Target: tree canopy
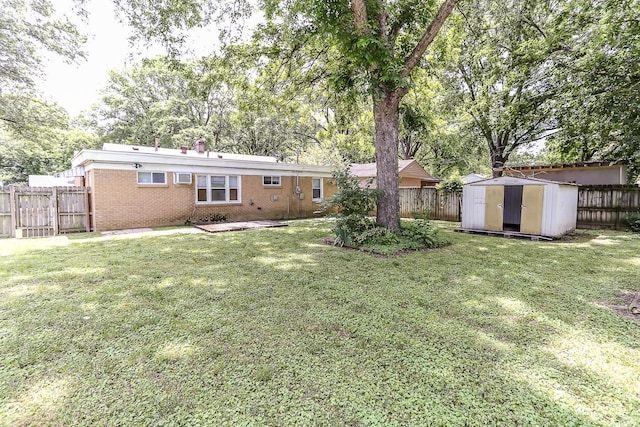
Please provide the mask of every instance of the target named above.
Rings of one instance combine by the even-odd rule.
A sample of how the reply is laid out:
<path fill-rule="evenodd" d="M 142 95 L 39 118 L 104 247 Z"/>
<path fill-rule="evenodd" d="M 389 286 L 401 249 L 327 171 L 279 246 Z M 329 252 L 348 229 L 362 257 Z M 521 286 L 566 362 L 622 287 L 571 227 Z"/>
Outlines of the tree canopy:
<path fill-rule="evenodd" d="M 82 37 L 68 19 L 47 0 L 0 0 L 5 13 L 0 20 L 0 77 L 0 154 L 6 182 L 25 179 L 27 173 L 51 172 L 61 164 L 60 158 L 78 147 L 110 142 L 152 145 L 157 137 L 162 146 L 177 147 L 203 138 L 209 150 L 271 155 L 287 161 L 340 164 L 378 162 L 378 185 L 382 190 L 377 221 L 392 230 L 397 226 L 397 158 L 416 158 L 438 177 L 486 171 L 519 162 L 607 159 L 629 162 L 632 176 L 640 173 L 640 84 L 640 1 L 464 0 L 417 0 L 329 2 L 310 0 L 254 2 L 241 1 L 177 0 L 157 3 L 146 0 L 115 0 L 119 12 L 144 42 L 159 41 L 167 48 L 168 57 L 148 58 L 123 70 L 112 70 L 102 101 L 81 120 L 71 120 L 59 106 L 39 99 L 34 83 L 44 69 L 42 58 L 51 53 L 72 61 L 81 58 Z M 198 59 L 188 55 L 187 31 L 220 21 L 222 43 L 211 41 L 212 54 Z M 263 18 L 250 39 L 240 42 L 230 34 L 241 30 L 243 21 L 259 13 Z"/>

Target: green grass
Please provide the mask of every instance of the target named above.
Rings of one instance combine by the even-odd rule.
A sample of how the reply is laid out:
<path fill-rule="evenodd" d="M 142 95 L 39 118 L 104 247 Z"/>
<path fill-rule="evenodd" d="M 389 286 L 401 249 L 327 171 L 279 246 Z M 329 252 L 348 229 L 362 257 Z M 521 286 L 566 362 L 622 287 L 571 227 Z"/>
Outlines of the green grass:
<path fill-rule="evenodd" d="M 217 234 L 173 234 L 102 238 L 87 234 L 49 239 L 0 241 L 0 425 L 446 425 L 640 425 L 640 322 L 618 315 L 609 305 L 621 305 L 621 293 L 640 291 L 640 235 L 608 231 L 590 232 L 587 238 L 558 243 L 525 241 L 452 233 L 453 224 L 437 223 L 452 244 L 443 248 L 386 258 L 321 244 L 330 234 L 330 223 L 317 220 L 294 222 L 287 228 Z"/>

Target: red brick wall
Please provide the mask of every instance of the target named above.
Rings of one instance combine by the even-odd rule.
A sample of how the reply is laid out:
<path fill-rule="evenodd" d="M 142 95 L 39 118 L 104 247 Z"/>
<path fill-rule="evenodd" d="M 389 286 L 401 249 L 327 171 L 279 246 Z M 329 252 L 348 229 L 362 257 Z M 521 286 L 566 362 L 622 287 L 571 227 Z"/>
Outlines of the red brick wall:
<path fill-rule="evenodd" d="M 195 204 L 195 173 L 191 185 L 181 185 L 173 184 L 173 173 L 167 172 L 167 185 L 138 185 L 136 171 L 94 169 L 88 173 L 88 183 L 92 189 L 93 229 L 97 231 L 131 228 L 183 225 L 188 221 L 197 222 L 207 222 L 213 216 L 226 215 L 228 221 L 263 219 L 285 219 L 311 217 L 320 208 L 320 204 L 312 201 L 312 177 L 299 177 L 299 184 L 302 195 L 302 200 L 295 194 L 296 178 L 283 176 L 279 187 L 262 186 L 262 176 L 241 176 L 241 201 L 238 203 L 210 205 Z M 324 197 L 330 197 L 335 191 L 335 187 L 329 183 L 330 178 L 323 178 Z M 273 200 L 275 195 L 278 200 Z"/>

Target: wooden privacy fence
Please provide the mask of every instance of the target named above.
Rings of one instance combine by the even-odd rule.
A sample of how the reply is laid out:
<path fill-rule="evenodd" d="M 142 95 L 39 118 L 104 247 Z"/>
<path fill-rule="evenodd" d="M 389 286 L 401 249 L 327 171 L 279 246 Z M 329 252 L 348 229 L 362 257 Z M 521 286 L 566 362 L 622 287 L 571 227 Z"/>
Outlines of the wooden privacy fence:
<path fill-rule="evenodd" d="M 608 185 L 604 186 L 583 186 L 579 188 L 577 220 L 577 228 L 608 228 L 623 229 L 628 227 L 624 220 L 629 215 L 640 212 L 640 187 L 632 185 Z"/>
<path fill-rule="evenodd" d="M 400 188 L 400 216 L 405 218 L 410 217 L 420 216 L 428 214 L 430 219 L 450 221 L 460 221 L 461 217 L 461 195 L 453 194 L 446 194 L 444 191 L 432 188 Z"/>
<path fill-rule="evenodd" d="M 0 187 L 0 237 L 37 237 L 52 236 L 63 233 L 82 231 L 90 231 L 88 189 L 84 187 L 11 187 Z"/>

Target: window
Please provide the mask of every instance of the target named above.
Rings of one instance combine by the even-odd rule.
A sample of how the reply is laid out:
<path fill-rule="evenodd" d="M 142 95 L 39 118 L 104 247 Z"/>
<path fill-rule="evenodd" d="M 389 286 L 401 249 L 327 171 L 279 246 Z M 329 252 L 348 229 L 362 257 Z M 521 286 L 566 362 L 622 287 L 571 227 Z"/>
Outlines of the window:
<path fill-rule="evenodd" d="M 197 175 L 196 180 L 196 199 L 198 203 L 231 203 L 240 201 L 240 178 L 237 176 L 213 175 Z"/>
<path fill-rule="evenodd" d="M 185 184 L 190 185 L 192 182 L 192 177 L 191 173 L 177 172 L 175 173 L 174 174 L 174 184 Z"/>
<path fill-rule="evenodd" d="M 280 186 L 281 184 L 281 177 L 279 176 L 263 176 L 263 185 L 268 186 Z"/>
<path fill-rule="evenodd" d="M 312 181 L 312 199 L 315 201 L 321 200 L 323 196 L 323 193 L 322 178 L 313 178 Z"/>
<path fill-rule="evenodd" d="M 166 184 L 166 173 L 162 172 L 137 172 L 137 184 L 155 184 L 157 185 Z"/>

